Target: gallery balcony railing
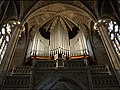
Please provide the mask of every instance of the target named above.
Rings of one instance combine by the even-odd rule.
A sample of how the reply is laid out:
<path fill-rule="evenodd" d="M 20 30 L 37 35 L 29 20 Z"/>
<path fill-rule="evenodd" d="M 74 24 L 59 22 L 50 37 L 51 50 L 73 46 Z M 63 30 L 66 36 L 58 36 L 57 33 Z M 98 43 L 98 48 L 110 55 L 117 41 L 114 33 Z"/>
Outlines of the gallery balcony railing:
<path fill-rule="evenodd" d="M 115 86 L 113 87 L 118 86 L 119 86 L 119 85 L 118 81 L 115 75 L 93 75 L 91 76 L 92 82 L 92 86 L 96 87 L 100 87 L 100 86 L 104 87 L 109 86 Z"/>
<path fill-rule="evenodd" d="M 79 61 L 70 60 L 66 60 L 64 63 L 64 67 L 67 68 L 79 68 L 87 66 L 87 63 L 85 59 L 83 59 Z"/>
<path fill-rule="evenodd" d="M 55 60 L 52 60 L 48 61 L 36 61 L 35 66 L 35 68 L 42 69 L 50 69 L 55 68 L 56 64 L 56 61 Z"/>
<path fill-rule="evenodd" d="M 57 67 L 68 68 L 79 68 L 87 66 L 88 65 L 90 69 L 92 74 L 93 73 L 101 71 L 102 72 L 103 71 L 104 73 L 105 69 L 107 72 L 106 68 L 103 68 L 106 66 L 99 66 L 96 68 L 90 67 L 92 66 L 89 66 L 89 65 L 89 59 L 86 58 L 84 59 L 85 58 L 78 60 L 65 60 L 61 59 L 53 60 L 36 60 L 32 61 L 34 62 L 34 65 L 32 65 L 36 67 L 34 68 L 45 69 L 53 69 Z M 91 70 L 92 68 L 93 68 L 94 69 L 92 70 Z M 99 67 L 99 71 L 98 69 Z"/>
<path fill-rule="evenodd" d="M 21 75 L 19 74 L 23 75 L 26 74 L 24 75 L 29 75 L 33 72 L 31 72 L 31 67 L 29 66 L 14 66 L 12 70 L 12 73 L 10 74 L 17 74 Z"/>
<path fill-rule="evenodd" d="M 30 78 L 30 76 L 27 76 L 23 75 L 25 76 L 17 75 L 15 76 L 6 76 L 5 82 L 4 83 L 4 87 L 9 88 L 13 87 L 12 88 L 18 87 L 17 88 L 23 87 L 26 88 L 30 87 L 31 83 Z"/>
<path fill-rule="evenodd" d="M 64 60 L 60 61 L 56 60 L 51 60 L 47 61 L 36 61 L 35 68 L 42 69 L 55 69 L 57 67 L 70 68 L 79 68 L 87 66 L 86 62 L 84 60 L 80 61 L 68 60 Z M 60 63 L 62 64 L 59 64 Z"/>
<path fill-rule="evenodd" d="M 94 75 L 99 74 L 107 74 L 111 75 L 111 73 L 109 69 L 108 65 L 94 65 L 90 66 L 90 73 Z"/>

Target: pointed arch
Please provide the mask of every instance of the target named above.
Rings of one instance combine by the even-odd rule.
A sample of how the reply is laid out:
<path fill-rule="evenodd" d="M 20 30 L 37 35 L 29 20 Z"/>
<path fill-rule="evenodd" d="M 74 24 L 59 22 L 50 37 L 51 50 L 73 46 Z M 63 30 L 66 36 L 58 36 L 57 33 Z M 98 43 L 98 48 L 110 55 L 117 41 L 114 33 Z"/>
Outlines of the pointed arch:
<path fill-rule="evenodd" d="M 72 89 L 77 90 L 75 89 L 83 90 L 87 90 L 87 88 L 82 82 L 77 79 L 76 79 L 73 77 L 58 75 L 54 75 L 56 76 L 48 77 L 42 84 L 38 84 L 36 87 L 37 90 L 47 90 L 45 89 L 50 90 L 54 90 L 56 88 L 60 88 L 59 85 L 64 86 L 64 87 L 60 87 L 66 89 L 69 89 L 74 90 Z"/>

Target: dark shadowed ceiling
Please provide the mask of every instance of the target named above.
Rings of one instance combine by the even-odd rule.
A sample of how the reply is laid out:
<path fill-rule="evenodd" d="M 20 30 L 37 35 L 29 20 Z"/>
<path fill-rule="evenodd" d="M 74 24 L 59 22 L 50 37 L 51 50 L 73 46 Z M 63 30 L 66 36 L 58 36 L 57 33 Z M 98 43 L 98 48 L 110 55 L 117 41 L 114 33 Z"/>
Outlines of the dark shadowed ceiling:
<path fill-rule="evenodd" d="M 118 0 L 81 0 L 44 0 L 1 0 L 0 3 L 0 21 L 1 25 L 9 20 L 14 19 L 21 21 L 23 25 L 24 24 L 27 23 L 28 25 L 28 30 L 34 26 L 35 24 L 35 28 L 38 29 L 42 26 L 46 24 L 44 23 L 50 22 L 49 20 L 57 14 L 59 13 L 62 17 L 64 17 L 66 22 L 68 22 L 67 27 L 71 23 L 76 26 L 82 28 L 82 25 L 84 25 L 88 26 L 90 21 L 96 21 L 102 18 L 115 18 L 119 20 L 120 16 L 119 16 L 120 11 L 119 6 L 120 8 L 120 1 Z M 73 28 L 72 26 L 71 29 Z M 79 24 L 80 22 L 80 26 Z"/>

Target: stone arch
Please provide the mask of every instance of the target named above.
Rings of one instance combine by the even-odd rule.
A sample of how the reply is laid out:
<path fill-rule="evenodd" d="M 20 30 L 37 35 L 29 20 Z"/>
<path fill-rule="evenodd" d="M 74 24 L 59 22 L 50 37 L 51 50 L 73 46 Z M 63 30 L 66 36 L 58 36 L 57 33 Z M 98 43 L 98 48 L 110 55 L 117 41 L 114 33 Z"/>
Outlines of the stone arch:
<path fill-rule="evenodd" d="M 22 23 L 24 24 L 25 23 L 28 22 L 31 18 L 35 17 L 37 15 L 38 16 L 38 15 L 45 14 L 45 13 L 51 13 L 51 14 L 55 14 L 56 13 L 56 11 L 52 11 L 48 8 L 53 7 L 58 5 L 58 6 L 61 6 L 62 7 L 63 6 L 64 7 L 62 12 L 64 12 L 64 9 L 66 9 L 67 8 L 68 10 L 67 10 L 69 12 L 69 11 L 72 11 L 73 14 L 75 12 L 76 14 L 79 14 L 91 18 L 91 20 L 95 21 L 95 17 L 90 12 L 86 11 L 84 9 L 81 8 L 79 8 L 73 5 L 70 5 L 70 4 L 64 4 L 64 3 L 53 3 L 53 4 L 48 4 L 48 5 L 41 7 L 38 9 L 32 12 L 29 12 L 30 13 L 25 16 L 25 18 L 22 20 Z M 66 13 L 66 10 L 65 10 L 65 13 Z M 75 11 L 73 12 L 73 11 Z M 69 8 L 69 9 L 68 8 Z M 60 11 L 61 12 L 61 11 Z M 74 21 L 73 21 L 74 22 Z"/>
<path fill-rule="evenodd" d="M 87 87 L 81 82 L 72 77 L 67 76 L 66 78 L 66 76 L 56 75 L 57 76 L 47 78 L 42 84 L 38 84 L 35 88 L 35 89 L 40 90 L 57 90 L 61 89 L 66 90 L 78 90 L 76 89 L 81 90 L 87 90 Z"/>
<path fill-rule="evenodd" d="M 40 6 L 39 2 L 40 3 L 39 1 L 36 5 L 35 3 L 35 7 L 34 5 L 32 9 L 31 7 L 31 9 L 26 15 L 23 20 L 25 22 L 26 22 L 26 18 L 30 18 L 32 16 L 36 14 L 38 14 L 38 12 L 41 13 L 40 11 L 44 10 L 47 6 L 48 7 L 53 6 L 57 4 L 61 4 L 63 6 L 67 6 L 76 10 L 76 11 L 80 11 L 86 13 L 84 14 L 90 17 L 94 20 L 95 19 L 94 15 L 90 12 L 88 8 L 86 8 L 86 6 L 80 2 L 76 4 L 78 4 L 78 6 L 77 6 L 73 4 L 60 2 L 58 3 L 59 2 L 49 3 L 47 5 L 40 7 Z M 35 9 L 36 8 L 38 9 Z"/>

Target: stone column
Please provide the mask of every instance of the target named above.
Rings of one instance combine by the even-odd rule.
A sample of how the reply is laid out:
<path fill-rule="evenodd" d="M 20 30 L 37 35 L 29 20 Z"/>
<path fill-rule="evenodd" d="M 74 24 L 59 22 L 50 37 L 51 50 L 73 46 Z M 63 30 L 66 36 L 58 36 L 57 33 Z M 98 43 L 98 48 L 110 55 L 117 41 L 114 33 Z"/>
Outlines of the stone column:
<path fill-rule="evenodd" d="M 118 60 L 119 60 L 119 59 L 114 49 L 109 36 L 107 32 L 107 28 L 102 24 L 98 24 L 99 26 L 98 25 L 99 31 L 99 33 L 101 37 L 106 50 L 112 66 L 114 69 L 120 69 L 120 64 Z"/>
<path fill-rule="evenodd" d="M 0 84 L 2 84 L 5 79 L 6 73 L 7 73 L 12 61 L 13 56 L 17 45 L 17 43 L 19 39 L 19 35 L 21 32 L 21 28 L 22 30 L 21 25 L 19 25 L 17 24 L 14 29 L 13 31 L 12 29 L 13 32 L 10 40 L 7 47 L 4 58 L 3 59 L 0 70 L 1 77 L 0 78 Z"/>
<path fill-rule="evenodd" d="M 119 59 L 117 55 L 111 42 L 110 38 L 108 34 L 107 29 L 101 22 L 99 25 L 98 23 L 98 27 L 99 33 L 100 35 L 106 50 L 108 56 L 113 69 L 118 79 L 120 85 L 120 77 L 118 72 L 120 68 L 120 64 Z"/>

